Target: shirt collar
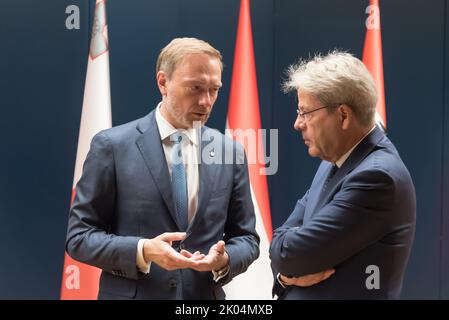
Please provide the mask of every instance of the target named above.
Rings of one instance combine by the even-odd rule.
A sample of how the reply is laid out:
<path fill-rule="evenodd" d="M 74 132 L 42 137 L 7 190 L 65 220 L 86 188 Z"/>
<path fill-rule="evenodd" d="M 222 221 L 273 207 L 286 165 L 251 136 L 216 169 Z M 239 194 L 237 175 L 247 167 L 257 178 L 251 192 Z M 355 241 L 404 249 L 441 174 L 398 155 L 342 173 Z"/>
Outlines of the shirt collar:
<path fill-rule="evenodd" d="M 177 131 L 181 132 L 188 137 L 188 138 L 194 145 L 198 145 L 198 140 L 197 129 L 193 128 L 187 129 L 177 129 L 170 123 L 166 120 L 160 111 L 160 109 L 162 102 L 161 102 L 157 105 L 156 112 L 156 121 L 159 131 L 161 139 L 161 141 L 163 141 L 169 137 L 174 133 Z"/>
<path fill-rule="evenodd" d="M 338 159 L 335 164 L 336 164 L 338 168 L 342 168 L 341 167 L 353 151 L 358 145 L 363 140 L 374 130 L 376 126 L 374 125 L 372 129 L 361 138 L 352 148 Z"/>

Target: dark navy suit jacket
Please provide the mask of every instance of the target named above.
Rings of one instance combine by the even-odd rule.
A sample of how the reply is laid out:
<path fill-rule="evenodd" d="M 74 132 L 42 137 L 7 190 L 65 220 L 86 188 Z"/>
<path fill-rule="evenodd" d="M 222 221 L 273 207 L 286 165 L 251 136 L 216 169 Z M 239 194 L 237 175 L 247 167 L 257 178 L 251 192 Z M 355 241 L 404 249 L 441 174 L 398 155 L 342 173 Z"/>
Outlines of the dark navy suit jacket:
<path fill-rule="evenodd" d="M 285 290 L 275 280 L 274 291 L 281 299 L 397 299 L 400 295 L 402 283 L 414 236 L 416 208 L 415 191 L 411 177 L 394 146 L 381 130 L 376 127 L 353 151 L 349 157 L 330 180 L 323 192 L 323 186 L 333 165 L 325 160 L 321 163 L 310 188 L 303 198 L 298 201 L 294 210 L 283 226 L 275 230 L 270 250 L 273 272 L 296 277 L 315 273 L 332 268 L 336 270 L 330 278 L 310 287 L 287 286 Z M 373 277 L 377 277 L 380 286 L 372 288 L 376 281 Z"/>
<path fill-rule="evenodd" d="M 230 273 L 216 284 L 211 272 L 198 272 L 191 269 L 168 271 L 153 263 L 149 274 L 143 275 L 136 267 L 137 242 L 142 238 L 152 238 L 166 232 L 180 232 L 173 204 L 169 173 L 158 129 L 154 111 L 145 117 L 130 123 L 102 131 L 93 138 L 90 150 L 84 164 L 82 176 L 76 187 L 76 195 L 70 211 L 66 249 L 71 258 L 103 269 L 100 282 L 99 298 L 112 299 L 220 299 L 225 297 L 221 286 L 245 270 L 259 255 L 259 238 L 255 230 L 255 216 L 251 198 L 246 161 L 243 147 L 215 130 L 203 126 L 201 150 L 204 162 L 199 165 L 199 187 L 198 210 L 187 231 L 187 238 L 176 245 L 176 249 L 184 248 L 192 252 L 198 251 L 207 254 L 210 246 L 223 239 L 226 243 L 226 249 L 230 257 Z M 225 152 L 234 156 L 234 163 L 228 164 L 216 163 L 223 160 Z M 212 149 L 210 141 L 214 142 Z"/>

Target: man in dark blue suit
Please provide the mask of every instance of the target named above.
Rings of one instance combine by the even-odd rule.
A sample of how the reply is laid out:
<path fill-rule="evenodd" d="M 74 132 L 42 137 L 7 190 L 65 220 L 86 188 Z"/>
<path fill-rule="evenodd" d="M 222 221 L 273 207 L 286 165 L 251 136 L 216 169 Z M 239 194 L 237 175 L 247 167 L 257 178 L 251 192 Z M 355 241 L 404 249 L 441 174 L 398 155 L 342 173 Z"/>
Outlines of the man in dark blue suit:
<path fill-rule="evenodd" d="M 208 118 L 221 86 L 222 61 L 220 53 L 206 42 L 192 38 L 173 39 L 161 52 L 157 62 L 157 82 L 163 101 L 148 115 L 135 121 L 100 132 L 93 138 L 89 153 L 84 164 L 82 177 L 76 187 L 76 194 L 70 213 L 66 249 L 72 258 L 102 269 L 99 293 L 99 299 L 224 299 L 222 286 L 246 269 L 259 255 L 259 239 L 255 229 L 255 216 L 251 198 L 245 154 L 242 146 L 215 130 L 203 126 Z"/>
<path fill-rule="evenodd" d="M 273 270 L 276 277 L 273 291 L 281 299 L 396 299 L 400 297 L 402 283 L 414 236 L 416 208 L 415 192 L 412 180 L 395 147 L 380 128 L 375 125 L 375 112 L 377 96 L 374 82 L 362 62 L 350 54 L 335 51 L 324 57 L 319 56 L 291 67 L 285 89 L 298 91 L 298 116 L 293 127 L 301 133 L 310 156 L 323 159 L 309 189 L 299 201 L 284 225 L 275 230 L 270 249 Z"/>

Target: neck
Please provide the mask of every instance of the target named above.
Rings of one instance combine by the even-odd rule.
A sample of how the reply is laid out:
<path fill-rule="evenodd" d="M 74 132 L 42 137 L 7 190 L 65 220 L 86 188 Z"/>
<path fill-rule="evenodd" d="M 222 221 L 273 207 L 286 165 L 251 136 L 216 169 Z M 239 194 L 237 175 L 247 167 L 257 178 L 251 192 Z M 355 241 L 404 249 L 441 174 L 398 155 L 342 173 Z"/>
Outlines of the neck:
<path fill-rule="evenodd" d="M 370 131 L 373 127 L 374 125 L 370 126 L 366 126 L 357 128 L 353 131 L 349 133 L 341 139 L 343 143 L 341 147 L 341 151 L 331 162 L 335 163 L 344 155 L 363 139 Z"/>
<path fill-rule="evenodd" d="M 189 127 L 184 126 L 177 121 L 176 121 L 175 117 L 172 116 L 165 105 L 165 104 L 164 100 L 161 105 L 160 110 L 162 117 L 171 124 L 174 128 L 179 129 L 189 129 Z"/>

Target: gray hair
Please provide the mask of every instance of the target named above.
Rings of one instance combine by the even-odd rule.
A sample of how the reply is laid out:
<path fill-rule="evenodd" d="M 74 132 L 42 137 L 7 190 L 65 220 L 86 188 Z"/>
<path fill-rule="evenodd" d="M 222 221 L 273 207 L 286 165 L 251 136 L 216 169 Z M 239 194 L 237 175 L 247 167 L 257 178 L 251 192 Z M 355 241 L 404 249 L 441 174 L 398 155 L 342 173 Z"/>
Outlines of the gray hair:
<path fill-rule="evenodd" d="M 335 50 L 325 56 L 317 55 L 308 61 L 302 60 L 297 64 L 290 66 L 287 72 L 288 79 L 283 84 L 283 88 L 285 92 L 296 90 L 304 91 L 318 99 L 323 105 L 332 107 L 341 104 L 345 104 L 349 106 L 361 124 L 368 125 L 373 124 L 375 116 L 377 97 L 376 87 L 373 79 L 363 62 L 349 53 Z"/>
<path fill-rule="evenodd" d="M 167 45 L 162 49 L 158 57 L 156 65 L 156 72 L 163 70 L 167 75 L 169 79 L 177 66 L 181 61 L 184 57 L 190 54 L 207 54 L 213 57 L 218 59 L 220 63 L 221 70 L 223 70 L 222 57 L 221 53 L 216 49 L 206 42 L 202 40 L 194 38 L 175 38 Z"/>

